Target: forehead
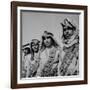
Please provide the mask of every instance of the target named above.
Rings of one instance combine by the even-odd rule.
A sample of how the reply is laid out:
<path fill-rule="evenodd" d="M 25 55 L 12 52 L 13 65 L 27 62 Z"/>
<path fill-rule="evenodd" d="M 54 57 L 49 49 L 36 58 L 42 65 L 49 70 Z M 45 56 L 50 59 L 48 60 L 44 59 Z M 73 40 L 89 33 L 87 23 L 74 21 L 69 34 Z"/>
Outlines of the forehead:
<path fill-rule="evenodd" d="M 45 36 L 43 37 L 45 38 L 51 38 L 51 37 L 47 35 Z"/>
<path fill-rule="evenodd" d="M 36 40 L 35 40 L 31 43 L 34 44 L 38 44 L 40 43 Z"/>

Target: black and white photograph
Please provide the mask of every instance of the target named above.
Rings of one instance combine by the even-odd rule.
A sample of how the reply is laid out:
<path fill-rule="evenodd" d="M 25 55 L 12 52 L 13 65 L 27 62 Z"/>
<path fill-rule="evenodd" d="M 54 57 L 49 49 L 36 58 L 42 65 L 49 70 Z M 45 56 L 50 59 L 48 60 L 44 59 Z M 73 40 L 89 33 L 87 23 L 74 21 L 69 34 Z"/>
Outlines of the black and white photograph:
<path fill-rule="evenodd" d="M 45 86 L 51 86 L 68 85 L 79 84 L 83 84 L 87 83 L 87 7 L 85 6 L 73 5 L 53 4 L 38 3 L 18 2 L 12 2 L 12 31 L 13 47 L 12 60 L 13 58 L 12 65 L 12 72 L 11 77 L 12 81 L 12 88 L 32 87 Z"/>
<path fill-rule="evenodd" d="M 26 11 L 22 10 L 21 13 L 21 20 L 22 26 L 21 24 L 22 33 L 21 31 L 22 41 L 21 45 L 22 47 L 22 51 L 21 66 L 21 78 L 25 78 L 40 77 L 49 77 L 66 76 L 74 76 L 79 75 L 79 17 L 80 13 L 74 13 L 56 12 L 49 12 L 49 13 L 46 11 L 42 12 L 38 11 L 29 11 L 31 10 Z"/>

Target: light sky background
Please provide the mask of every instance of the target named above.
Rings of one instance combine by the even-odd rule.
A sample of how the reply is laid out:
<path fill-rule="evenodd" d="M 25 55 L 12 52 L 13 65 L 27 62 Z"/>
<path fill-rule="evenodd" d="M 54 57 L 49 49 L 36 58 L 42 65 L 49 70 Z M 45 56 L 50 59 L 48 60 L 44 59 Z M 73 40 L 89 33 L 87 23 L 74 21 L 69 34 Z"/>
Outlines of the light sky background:
<path fill-rule="evenodd" d="M 55 38 L 58 42 L 60 45 L 61 40 L 60 42 L 60 38 L 62 34 L 62 27 L 60 23 L 63 22 L 64 19 L 67 18 L 79 28 L 79 14 L 75 13 L 67 13 L 61 12 L 57 13 L 51 12 L 52 13 L 44 12 L 38 12 L 32 11 L 28 10 L 30 11 L 22 11 L 21 15 L 22 17 L 21 24 L 22 22 L 21 28 L 22 28 L 21 32 L 22 30 L 22 45 L 24 45 L 31 42 L 32 39 L 37 39 L 41 40 L 41 36 L 42 36 L 44 31 L 48 31 L 53 33 Z"/>

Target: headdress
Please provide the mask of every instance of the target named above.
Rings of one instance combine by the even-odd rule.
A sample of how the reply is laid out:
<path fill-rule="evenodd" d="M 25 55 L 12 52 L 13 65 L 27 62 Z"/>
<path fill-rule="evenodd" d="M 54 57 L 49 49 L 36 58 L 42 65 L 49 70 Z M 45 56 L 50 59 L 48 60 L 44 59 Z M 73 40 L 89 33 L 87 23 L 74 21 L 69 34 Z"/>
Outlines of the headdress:
<path fill-rule="evenodd" d="M 63 30 L 67 30 L 71 29 L 72 30 L 76 30 L 76 26 L 72 23 L 71 24 L 71 20 L 70 22 L 67 18 L 65 20 L 64 18 L 64 23 L 61 23 L 61 24 L 63 28 Z"/>
<path fill-rule="evenodd" d="M 32 38 L 31 43 L 35 43 L 39 44 L 41 42 L 37 39 L 33 39 Z"/>
<path fill-rule="evenodd" d="M 53 33 L 46 31 L 45 30 L 42 36 L 43 37 L 52 37 L 52 39 L 54 35 L 53 34 Z"/>

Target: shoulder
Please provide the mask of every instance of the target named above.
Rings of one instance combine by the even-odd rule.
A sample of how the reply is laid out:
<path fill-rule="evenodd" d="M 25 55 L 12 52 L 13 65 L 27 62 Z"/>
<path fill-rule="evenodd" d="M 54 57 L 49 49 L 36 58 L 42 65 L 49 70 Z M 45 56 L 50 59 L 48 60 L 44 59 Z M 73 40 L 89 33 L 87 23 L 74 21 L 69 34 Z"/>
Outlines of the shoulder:
<path fill-rule="evenodd" d="M 62 54 L 61 53 L 61 48 L 59 47 L 55 48 L 55 47 L 51 50 L 56 53 L 56 55 Z"/>

